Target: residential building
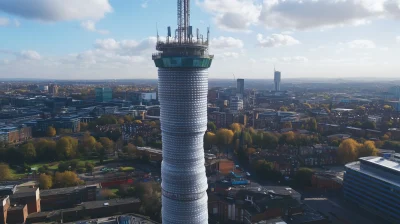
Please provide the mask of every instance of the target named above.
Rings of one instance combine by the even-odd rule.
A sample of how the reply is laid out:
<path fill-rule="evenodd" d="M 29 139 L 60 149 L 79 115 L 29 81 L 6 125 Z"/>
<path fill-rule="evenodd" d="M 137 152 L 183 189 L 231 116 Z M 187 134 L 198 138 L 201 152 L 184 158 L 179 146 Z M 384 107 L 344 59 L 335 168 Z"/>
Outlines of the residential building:
<path fill-rule="evenodd" d="M 58 91 L 59 87 L 55 84 L 51 84 L 49 87 L 49 94 L 56 95 L 58 94 Z"/>
<path fill-rule="evenodd" d="M 273 89 L 277 92 L 281 91 L 281 72 L 279 71 L 274 71 L 274 79 L 275 89 Z"/>
<path fill-rule="evenodd" d="M 243 110 L 243 100 L 238 97 L 233 97 L 230 101 L 230 110 L 233 112 L 235 112 Z"/>
<path fill-rule="evenodd" d="M 76 187 L 63 188 L 46 190 L 41 190 L 40 194 L 41 200 L 41 207 L 43 211 L 47 211 L 57 209 L 69 208 L 75 206 L 73 205 L 79 204 L 83 202 L 94 201 L 96 200 L 96 186 L 80 186 Z"/>
<path fill-rule="evenodd" d="M 101 88 L 96 88 L 95 91 L 96 102 L 108 102 L 112 100 L 112 89 L 108 87 L 105 87 Z"/>
<path fill-rule="evenodd" d="M 359 161 L 350 163 L 345 166 L 346 170 L 343 186 L 345 199 L 355 204 L 371 213 L 376 215 L 393 223 L 397 223 L 400 219 L 400 163 L 398 162 L 388 160 L 381 157 L 364 157 L 359 159 Z"/>
<path fill-rule="evenodd" d="M 0 196 L 0 224 L 7 224 L 7 218 L 8 210 L 10 206 L 10 203 L 9 196 Z"/>

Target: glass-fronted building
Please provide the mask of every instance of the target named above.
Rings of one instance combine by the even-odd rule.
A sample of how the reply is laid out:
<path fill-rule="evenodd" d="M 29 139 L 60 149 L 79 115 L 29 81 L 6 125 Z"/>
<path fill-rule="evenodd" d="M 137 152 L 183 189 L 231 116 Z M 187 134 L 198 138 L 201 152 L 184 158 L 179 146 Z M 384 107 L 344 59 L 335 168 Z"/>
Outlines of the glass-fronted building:
<path fill-rule="evenodd" d="M 356 204 L 367 211 L 387 220 L 391 223 L 397 223 L 400 219 L 400 163 L 388 160 L 381 157 L 364 157 L 359 159 L 359 161 L 350 163 L 346 165 L 346 172 L 344 176 L 343 188 L 345 199 Z"/>
<path fill-rule="evenodd" d="M 96 88 L 95 90 L 96 102 L 108 102 L 112 100 L 112 89 L 108 87 L 103 87 L 105 88 Z"/>

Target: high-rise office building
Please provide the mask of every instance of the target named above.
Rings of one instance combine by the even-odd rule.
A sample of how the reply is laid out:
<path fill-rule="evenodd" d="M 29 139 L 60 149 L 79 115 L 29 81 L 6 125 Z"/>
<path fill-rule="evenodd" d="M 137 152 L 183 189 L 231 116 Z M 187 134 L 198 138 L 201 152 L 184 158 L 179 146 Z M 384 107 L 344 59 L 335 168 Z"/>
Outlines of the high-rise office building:
<path fill-rule="evenodd" d="M 281 85 L 280 87 L 281 81 L 281 72 L 279 71 L 274 71 L 274 77 L 275 91 L 277 91 L 277 92 L 281 90 Z"/>
<path fill-rule="evenodd" d="M 193 30 L 190 24 L 190 0 L 178 0 L 178 27 L 174 32 L 176 36 L 172 38 L 170 26 L 168 29 L 168 34 L 166 40 L 162 42 L 157 36 L 157 43 L 156 48 L 158 52 L 152 57 L 158 70 L 158 82 L 159 98 L 161 109 L 161 121 L 163 152 L 163 159 L 161 168 L 162 182 L 162 223 L 167 224 L 181 223 L 202 224 L 208 224 L 207 191 L 208 187 L 204 163 L 203 137 L 207 128 L 207 103 L 208 81 L 208 69 L 211 65 L 213 56 L 208 54 L 209 38 L 209 31 L 205 39 L 198 31 L 193 36 Z"/>
<path fill-rule="evenodd" d="M 96 102 L 108 102 L 112 100 L 112 89 L 108 87 L 103 87 L 105 88 L 96 88 L 95 91 Z"/>
<path fill-rule="evenodd" d="M 350 163 L 345 166 L 346 170 L 344 177 L 343 188 L 345 199 L 356 204 L 362 208 L 368 211 L 387 220 L 391 223 L 397 223 L 400 219 L 400 165 L 398 162 L 392 161 L 379 157 L 364 157 L 359 159 L 359 161 Z"/>
<path fill-rule="evenodd" d="M 58 93 L 58 89 L 59 87 L 55 84 L 51 84 L 49 87 L 49 93 L 53 95 L 57 95 Z"/>
<path fill-rule="evenodd" d="M 237 93 L 242 95 L 243 97 L 244 91 L 244 79 L 237 79 Z"/>

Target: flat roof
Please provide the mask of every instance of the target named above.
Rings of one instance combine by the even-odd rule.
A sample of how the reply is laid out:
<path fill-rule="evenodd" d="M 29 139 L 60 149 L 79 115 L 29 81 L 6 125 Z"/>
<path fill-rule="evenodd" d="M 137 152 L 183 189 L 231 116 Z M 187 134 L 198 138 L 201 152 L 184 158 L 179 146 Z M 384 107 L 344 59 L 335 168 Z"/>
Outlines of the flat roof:
<path fill-rule="evenodd" d="M 399 187 L 400 187 L 400 180 L 394 180 L 381 175 L 377 175 L 376 173 L 363 169 L 361 169 L 360 165 L 360 161 L 367 163 L 365 164 L 372 163 L 393 170 L 400 173 L 400 164 L 397 162 L 392 161 L 385 159 L 381 157 L 376 157 L 373 156 L 369 157 L 364 157 L 359 159 L 359 161 L 346 164 L 346 168 L 356 171 L 383 181 Z"/>
<path fill-rule="evenodd" d="M 85 209 L 93 209 L 101 207 L 107 207 L 119 205 L 135 203 L 140 203 L 140 199 L 134 198 L 126 198 L 124 199 L 116 199 L 101 201 L 97 201 L 83 202 L 82 205 Z"/>
<path fill-rule="evenodd" d="M 92 187 L 96 185 L 83 185 L 85 186 L 80 186 L 64 188 L 53 189 L 45 190 L 41 190 L 40 195 L 41 193 L 41 196 L 55 195 L 60 194 L 65 194 L 72 193 L 78 191 L 80 191 L 88 187 Z"/>

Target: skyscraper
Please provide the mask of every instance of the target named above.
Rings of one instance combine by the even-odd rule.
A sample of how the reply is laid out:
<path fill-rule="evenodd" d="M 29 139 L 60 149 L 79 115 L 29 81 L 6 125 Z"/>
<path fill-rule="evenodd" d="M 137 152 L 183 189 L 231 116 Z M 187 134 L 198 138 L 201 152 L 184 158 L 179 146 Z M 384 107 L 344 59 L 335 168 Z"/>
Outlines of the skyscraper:
<path fill-rule="evenodd" d="M 237 93 L 242 95 L 243 97 L 244 91 L 244 79 L 237 79 Z"/>
<path fill-rule="evenodd" d="M 159 99 L 161 107 L 161 122 L 163 150 L 162 173 L 162 223 L 183 223 L 208 224 L 207 193 L 207 179 L 205 174 L 203 140 L 204 134 L 207 128 L 207 103 L 208 81 L 208 69 L 211 65 L 213 56 L 208 54 L 209 38 L 209 31 L 206 38 L 200 35 L 197 28 L 196 36 L 193 35 L 193 30 L 190 24 L 190 0 L 178 0 L 178 28 L 174 31 L 176 37 L 172 38 L 170 26 L 168 29 L 168 34 L 165 41 L 157 40 L 156 48 L 158 52 L 152 57 L 158 70 L 158 79 Z"/>
<path fill-rule="evenodd" d="M 277 92 L 281 90 L 280 86 L 281 80 L 281 73 L 280 71 L 276 71 L 275 69 L 274 73 L 274 77 L 275 91 L 277 91 Z"/>
<path fill-rule="evenodd" d="M 103 87 L 105 88 L 95 88 L 95 92 L 96 102 L 108 102 L 112 100 L 112 89 L 108 87 Z"/>

